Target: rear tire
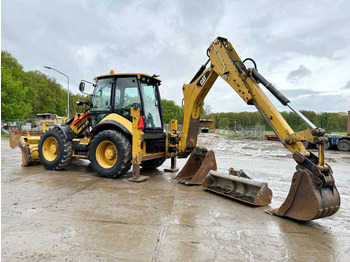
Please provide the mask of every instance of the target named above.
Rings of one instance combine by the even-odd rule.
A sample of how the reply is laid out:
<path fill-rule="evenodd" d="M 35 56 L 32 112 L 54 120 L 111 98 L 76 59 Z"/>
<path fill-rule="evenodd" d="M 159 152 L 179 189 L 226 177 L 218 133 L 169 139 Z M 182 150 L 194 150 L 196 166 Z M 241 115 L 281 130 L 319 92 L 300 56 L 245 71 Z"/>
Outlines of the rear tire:
<path fill-rule="evenodd" d="M 108 178 L 115 178 L 119 177 L 127 172 L 131 168 L 132 148 L 131 143 L 127 137 L 122 133 L 118 131 L 112 130 L 106 130 L 102 131 L 95 136 L 91 144 L 89 156 L 90 161 L 93 168 L 97 173 L 98 176 Z"/>
<path fill-rule="evenodd" d="M 157 158 L 159 159 L 154 159 L 145 161 L 141 163 L 141 167 L 145 170 L 151 170 L 155 169 L 160 166 L 165 162 L 165 158 Z"/>
<path fill-rule="evenodd" d="M 73 150 L 72 141 L 68 141 L 65 137 L 63 131 L 56 127 L 57 128 L 50 129 L 44 133 L 40 140 L 39 145 L 39 156 L 41 164 L 48 170 L 62 170 L 68 166 L 72 158 L 72 154 Z"/>
<path fill-rule="evenodd" d="M 338 142 L 337 146 L 338 150 L 343 151 L 350 151 L 350 141 L 346 139 L 342 139 Z"/>

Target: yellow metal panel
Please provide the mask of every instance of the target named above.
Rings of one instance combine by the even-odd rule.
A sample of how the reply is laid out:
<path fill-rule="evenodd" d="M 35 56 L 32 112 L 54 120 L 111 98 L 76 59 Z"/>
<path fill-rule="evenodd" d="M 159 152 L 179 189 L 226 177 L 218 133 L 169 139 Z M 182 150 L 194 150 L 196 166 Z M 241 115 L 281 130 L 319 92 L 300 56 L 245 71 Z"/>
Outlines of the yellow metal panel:
<path fill-rule="evenodd" d="M 88 156 L 86 155 L 77 155 L 73 152 L 72 156 L 78 158 L 84 159 L 88 159 Z"/>
<path fill-rule="evenodd" d="M 133 133 L 132 124 L 132 122 L 125 118 L 115 113 L 113 113 L 106 116 L 106 117 L 102 119 L 100 123 L 104 123 L 102 122 L 109 120 L 115 121 L 119 123 L 125 127 L 130 133 L 131 134 Z"/>
<path fill-rule="evenodd" d="M 213 84 L 216 80 L 219 75 L 209 67 L 199 76 L 196 80 L 189 84 L 185 84 L 183 87 L 184 103 L 184 109 L 183 126 L 182 131 L 181 138 L 179 142 L 179 152 L 184 152 L 187 147 L 195 147 L 198 131 L 193 125 L 193 122 L 191 122 L 191 119 L 199 122 L 199 120 L 201 109 L 204 99 L 211 88 Z M 200 81 L 200 85 L 196 84 Z"/>
<path fill-rule="evenodd" d="M 173 133 L 178 130 L 178 121 L 176 120 L 171 120 L 171 125 L 170 123 L 171 128 L 169 129 L 171 129 L 171 133 Z"/>
<path fill-rule="evenodd" d="M 140 118 L 140 108 L 135 109 L 133 106 L 131 109 L 131 114 L 133 118 L 132 125 L 131 123 L 132 129 L 131 133 L 133 134 L 132 139 L 132 163 L 135 167 L 135 165 L 140 165 L 142 161 L 141 142 L 142 144 L 141 133 L 142 133 L 140 129 L 138 129 L 138 125 Z"/>
<path fill-rule="evenodd" d="M 84 116 L 80 121 L 80 122 L 75 125 L 71 124 L 70 127 L 72 131 L 76 134 L 78 134 L 86 130 L 88 126 L 88 122 L 90 118 L 90 115 L 88 114 L 84 115 L 76 114 L 75 115 L 73 123 L 78 119 L 83 116 Z"/>
<path fill-rule="evenodd" d="M 235 66 L 232 62 L 226 51 L 227 50 L 233 58 L 233 59 L 237 61 L 242 61 L 232 46 L 228 41 L 227 43 L 227 47 L 223 46 L 221 42 L 217 39 L 209 46 L 209 54 L 213 69 L 229 84 L 247 104 L 251 97 L 248 90 Z"/>
<path fill-rule="evenodd" d="M 80 145 L 89 145 L 91 143 L 92 137 L 89 137 L 85 138 L 75 138 L 71 141 L 78 141 Z"/>

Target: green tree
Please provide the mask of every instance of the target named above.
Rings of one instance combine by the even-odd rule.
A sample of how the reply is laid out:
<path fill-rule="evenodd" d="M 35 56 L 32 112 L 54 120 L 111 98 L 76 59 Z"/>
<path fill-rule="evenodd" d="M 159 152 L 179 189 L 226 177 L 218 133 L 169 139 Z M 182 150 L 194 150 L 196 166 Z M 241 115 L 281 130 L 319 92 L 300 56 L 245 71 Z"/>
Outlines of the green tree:
<path fill-rule="evenodd" d="M 23 82 L 23 78 L 24 74 L 22 66 L 18 64 L 17 60 L 11 56 L 8 52 L 1 52 L 1 99 L 1 117 L 4 119 L 24 118 L 29 116 L 31 113 L 31 106 L 27 96 L 28 92 L 28 88 Z"/>
<path fill-rule="evenodd" d="M 169 124 L 172 119 L 178 120 L 179 123 L 182 123 L 182 117 L 183 111 L 181 107 L 175 104 L 175 102 L 171 100 L 162 99 L 163 120 L 164 125 L 165 124 Z"/>
<path fill-rule="evenodd" d="M 338 114 L 336 113 L 330 113 L 327 124 L 327 131 L 336 131 L 340 130 L 340 127 L 338 118 Z"/>
<path fill-rule="evenodd" d="M 344 112 L 340 112 L 338 115 L 339 123 L 340 130 L 338 131 L 347 131 L 347 124 L 348 118 L 348 114 Z"/>
<path fill-rule="evenodd" d="M 25 72 L 23 68 L 9 52 L 1 51 L 1 59 L 2 79 L 1 83 L 2 87 L 1 93 L 2 99 L 2 118 L 19 118 L 36 117 L 36 114 L 41 113 L 54 113 L 65 117 L 67 113 L 67 91 L 61 85 L 57 83 L 55 79 L 51 78 L 39 71 L 31 71 Z M 86 100 L 92 98 L 79 94 L 77 95 L 70 92 L 70 114 L 72 115 L 76 112 L 82 112 L 85 108 L 76 106 L 76 100 Z"/>
<path fill-rule="evenodd" d="M 229 129 L 230 127 L 230 118 L 226 117 L 224 118 L 219 119 L 219 125 L 218 123 L 219 128 L 225 129 Z"/>
<path fill-rule="evenodd" d="M 312 111 L 301 111 L 302 114 L 307 118 L 314 124 L 317 126 L 319 126 L 318 114 L 316 112 Z"/>

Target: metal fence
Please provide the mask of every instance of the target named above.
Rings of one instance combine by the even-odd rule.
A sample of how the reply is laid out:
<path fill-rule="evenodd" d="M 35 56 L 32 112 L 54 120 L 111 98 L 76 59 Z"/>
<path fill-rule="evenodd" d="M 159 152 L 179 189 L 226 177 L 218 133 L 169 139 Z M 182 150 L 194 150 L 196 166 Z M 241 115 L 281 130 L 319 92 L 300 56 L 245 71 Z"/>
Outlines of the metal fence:
<path fill-rule="evenodd" d="M 37 119 L 2 119 L 1 122 L 1 127 L 3 131 L 10 131 L 15 129 L 20 130 L 39 130 L 40 128 L 40 123 L 39 119 L 35 118 Z"/>
<path fill-rule="evenodd" d="M 265 125 L 260 125 L 262 126 L 255 126 L 243 127 L 241 126 L 236 129 L 234 127 L 229 129 L 219 129 L 218 128 L 217 133 L 222 134 L 236 135 L 237 137 L 252 138 L 264 139 L 265 131 Z"/>
<path fill-rule="evenodd" d="M 23 120 L 17 119 L 2 119 L 1 122 L 1 128 L 7 131 L 10 131 L 14 129 L 21 130 L 40 130 L 40 120 L 38 119 L 21 119 Z M 169 132 L 170 130 L 170 124 L 164 124 L 164 129 Z M 178 131 L 182 131 L 182 125 L 178 125 Z"/>
<path fill-rule="evenodd" d="M 168 132 L 170 132 L 170 124 L 164 124 L 164 129 Z M 182 129 L 182 125 L 178 124 L 178 131 L 181 131 Z"/>
<path fill-rule="evenodd" d="M 264 139 L 265 135 L 265 125 L 260 125 L 262 126 L 254 126 L 244 127 L 240 126 L 235 129 L 234 127 L 227 129 L 213 129 L 208 132 L 212 132 L 222 134 L 234 135 L 238 137 Z M 169 132 L 170 130 L 170 124 L 164 124 L 164 129 Z M 178 130 L 181 131 L 182 129 L 182 125 L 178 125 Z"/>
<path fill-rule="evenodd" d="M 264 139 L 265 131 L 265 125 L 259 126 L 241 127 L 234 128 L 234 127 L 227 129 L 216 129 L 215 133 L 224 134 L 234 135 L 238 137 Z M 39 119 L 24 119 L 22 120 L 18 119 L 2 119 L 1 124 L 2 130 L 3 132 L 10 131 L 14 129 L 21 130 L 40 130 L 41 128 Z M 170 130 L 170 124 L 164 124 L 164 129 L 169 132 Z M 182 131 L 182 125 L 178 125 L 178 131 Z"/>

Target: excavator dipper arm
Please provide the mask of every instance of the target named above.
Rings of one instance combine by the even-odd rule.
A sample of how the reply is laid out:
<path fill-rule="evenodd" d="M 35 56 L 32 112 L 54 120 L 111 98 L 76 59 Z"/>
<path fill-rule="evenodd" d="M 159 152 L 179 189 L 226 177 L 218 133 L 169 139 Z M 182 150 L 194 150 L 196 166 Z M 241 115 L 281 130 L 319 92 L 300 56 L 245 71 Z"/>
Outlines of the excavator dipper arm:
<path fill-rule="evenodd" d="M 249 71 L 244 68 L 244 65 L 232 46 L 226 39 L 219 37 L 212 43 L 208 49 L 208 55 L 211 63 L 210 67 L 206 69 L 202 67 L 196 75 L 197 77 L 192 80 L 190 84 L 185 84 L 183 88 L 184 98 L 184 116 L 182 136 L 180 142 L 179 149 L 180 153 L 188 151 L 196 146 L 198 131 L 199 117 L 202 105 L 205 98 L 218 76 L 225 80 L 244 101 L 249 105 L 255 105 L 260 112 L 270 124 L 280 138 L 283 144 L 292 152 L 300 152 L 304 155 L 310 155 L 301 142 L 286 144 L 285 139 L 294 132 L 279 112 L 267 97 L 259 86 L 257 81 L 253 77 L 249 76 Z M 290 102 L 281 93 L 265 80 L 270 89 L 273 90 L 273 94 L 286 104 Z M 255 75 L 261 76 L 256 69 L 252 69 Z"/>
<path fill-rule="evenodd" d="M 290 101 L 259 73 L 253 60 L 249 58 L 242 62 L 232 45 L 226 38 L 218 37 L 209 47 L 207 52 L 209 59 L 207 63 L 203 65 L 189 84 L 185 84 L 183 88 L 184 98 L 184 114 L 182 134 L 179 143 L 179 157 L 185 157 L 196 148 L 201 108 L 205 97 L 211 88 L 218 76 L 225 80 L 248 105 L 254 105 L 271 126 L 285 147 L 293 153 L 293 157 L 297 163 L 296 171 L 293 177 L 291 188 L 286 200 L 279 209 L 272 210 L 268 212 L 281 216 L 285 216 L 293 219 L 306 221 L 332 215 L 340 208 L 340 197 L 335 186 L 331 168 L 325 163 L 324 156 L 325 131 L 318 128 L 290 104 Z M 295 133 L 283 117 L 261 89 L 259 83 L 265 86 L 283 105 L 287 106 L 297 114 L 310 128 L 300 132 Z M 303 145 L 304 140 L 319 143 L 319 153 L 318 157 L 307 150 Z M 247 69 L 243 63 L 247 60 L 251 60 L 256 68 Z M 210 61 L 210 67 L 205 67 Z"/>

